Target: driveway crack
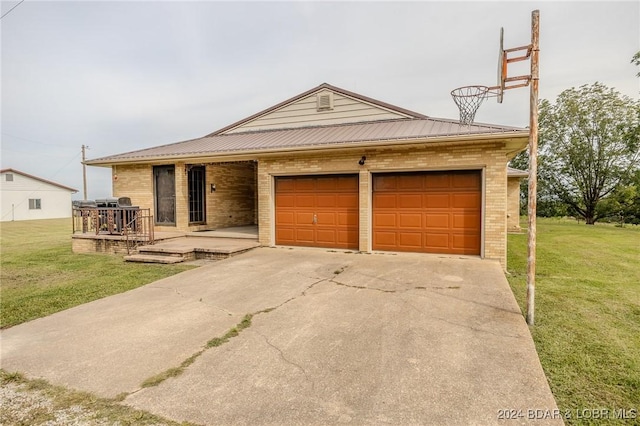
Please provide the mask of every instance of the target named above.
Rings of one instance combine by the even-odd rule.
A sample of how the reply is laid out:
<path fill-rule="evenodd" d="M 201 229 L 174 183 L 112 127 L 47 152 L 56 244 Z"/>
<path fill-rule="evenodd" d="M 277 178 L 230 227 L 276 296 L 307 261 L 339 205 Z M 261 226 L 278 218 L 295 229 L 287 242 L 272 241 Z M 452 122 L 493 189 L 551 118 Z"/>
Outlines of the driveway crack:
<path fill-rule="evenodd" d="M 305 377 L 307 381 L 311 382 L 312 386 L 312 389 L 315 389 L 315 381 L 311 380 L 306 370 L 299 364 L 287 358 L 282 350 L 271 342 L 265 335 L 256 330 L 253 331 L 263 338 L 266 344 L 277 351 L 281 359 L 286 363 L 295 367 L 302 372 Z"/>

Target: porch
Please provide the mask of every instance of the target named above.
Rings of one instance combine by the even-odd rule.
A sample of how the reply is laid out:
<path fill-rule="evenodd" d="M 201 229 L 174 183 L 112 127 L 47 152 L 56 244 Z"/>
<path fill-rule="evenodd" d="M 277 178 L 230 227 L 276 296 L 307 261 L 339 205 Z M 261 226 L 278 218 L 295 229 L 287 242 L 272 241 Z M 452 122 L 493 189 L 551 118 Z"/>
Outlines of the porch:
<path fill-rule="evenodd" d="M 96 223 L 100 223 L 100 212 L 94 212 L 74 213 L 73 222 L 72 247 L 73 253 L 97 253 L 125 255 L 125 260 L 130 261 L 157 263 L 174 263 L 202 259 L 220 259 L 235 255 L 259 246 L 257 225 L 222 228 L 204 231 L 153 231 L 153 216 L 145 218 L 144 214 L 140 214 L 138 225 L 120 228 L 116 227 L 95 227 Z M 117 217 L 121 213 L 114 209 L 113 216 Z"/>

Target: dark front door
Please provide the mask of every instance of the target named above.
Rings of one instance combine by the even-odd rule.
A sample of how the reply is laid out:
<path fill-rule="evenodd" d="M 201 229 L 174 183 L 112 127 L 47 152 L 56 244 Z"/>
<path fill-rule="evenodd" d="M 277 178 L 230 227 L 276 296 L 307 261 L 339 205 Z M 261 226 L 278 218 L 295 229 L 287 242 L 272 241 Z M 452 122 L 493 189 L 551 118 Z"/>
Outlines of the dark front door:
<path fill-rule="evenodd" d="M 155 198 L 155 225 L 175 226 L 175 213 L 176 209 L 175 202 L 175 166 L 172 165 L 168 166 L 153 166 L 154 176 Z"/>
<path fill-rule="evenodd" d="M 188 172 L 188 184 L 189 206 L 189 224 L 202 224 L 206 222 L 205 201 L 205 166 L 192 166 Z"/>

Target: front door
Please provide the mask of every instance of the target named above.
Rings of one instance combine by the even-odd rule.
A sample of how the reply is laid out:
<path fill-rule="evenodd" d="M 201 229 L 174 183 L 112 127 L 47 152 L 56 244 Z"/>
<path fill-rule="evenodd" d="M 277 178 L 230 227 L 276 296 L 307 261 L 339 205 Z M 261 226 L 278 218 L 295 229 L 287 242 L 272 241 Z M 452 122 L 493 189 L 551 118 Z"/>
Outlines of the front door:
<path fill-rule="evenodd" d="M 175 203 L 176 199 L 175 192 L 175 165 L 169 165 L 167 166 L 154 166 L 153 170 L 154 174 L 155 204 L 155 224 L 162 226 L 175 226 L 176 222 L 175 217 L 176 208 Z"/>
<path fill-rule="evenodd" d="M 189 207 L 189 224 L 203 224 L 206 222 L 205 201 L 205 166 L 190 166 L 188 173 L 188 185 Z"/>

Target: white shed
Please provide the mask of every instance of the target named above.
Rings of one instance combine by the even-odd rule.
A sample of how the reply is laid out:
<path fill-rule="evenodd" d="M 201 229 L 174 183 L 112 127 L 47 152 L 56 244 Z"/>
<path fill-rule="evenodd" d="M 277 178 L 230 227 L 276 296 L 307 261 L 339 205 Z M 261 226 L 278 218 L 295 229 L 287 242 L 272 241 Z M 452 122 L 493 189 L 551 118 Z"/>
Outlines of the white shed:
<path fill-rule="evenodd" d="M 0 221 L 13 221 L 60 218 L 71 217 L 72 209 L 71 194 L 78 192 L 77 190 L 54 182 L 31 175 L 14 169 L 1 169 L 0 174 L 1 214 Z"/>

